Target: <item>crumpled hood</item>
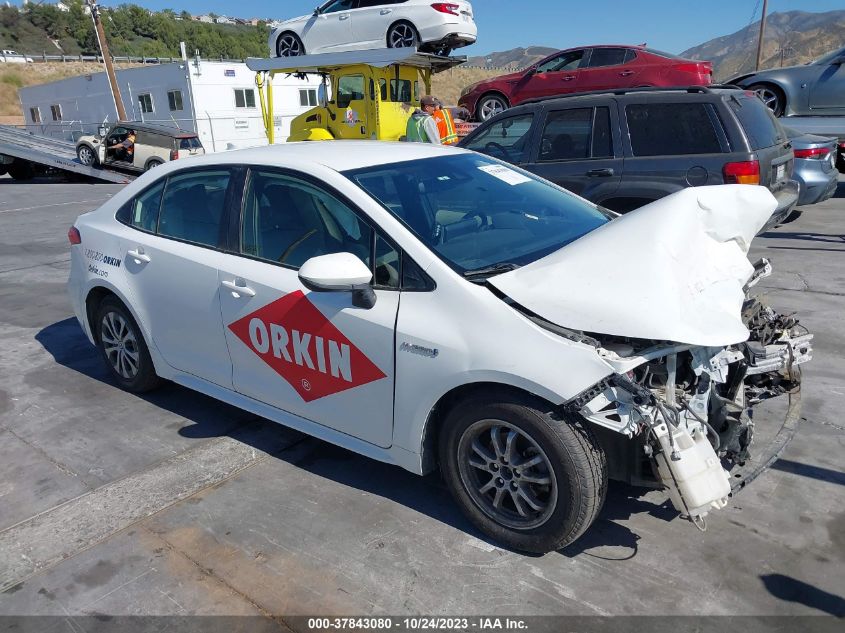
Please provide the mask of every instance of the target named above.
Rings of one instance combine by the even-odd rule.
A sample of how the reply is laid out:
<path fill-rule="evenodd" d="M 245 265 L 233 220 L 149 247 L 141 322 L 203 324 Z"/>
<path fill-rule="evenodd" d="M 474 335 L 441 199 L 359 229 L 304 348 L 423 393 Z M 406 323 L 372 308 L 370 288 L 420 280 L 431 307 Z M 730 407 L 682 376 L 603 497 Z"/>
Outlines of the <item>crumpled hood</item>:
<path fill-rule="evenodd" d="M 636 338 L 664 340 L 703 346 L 725 346 L 746 340 L 749 334 L 740 315 L 745 295 L 743 288 L 755 269 L 746 257 L 751 241 L 778 206 L 774 196 L 763 186 L 721 185 L 687 188 L 616 219 L 551 254 L 522 268 L 493 277 L 487 282 L 517 302 L 552 323 L 577 330 Z"/>

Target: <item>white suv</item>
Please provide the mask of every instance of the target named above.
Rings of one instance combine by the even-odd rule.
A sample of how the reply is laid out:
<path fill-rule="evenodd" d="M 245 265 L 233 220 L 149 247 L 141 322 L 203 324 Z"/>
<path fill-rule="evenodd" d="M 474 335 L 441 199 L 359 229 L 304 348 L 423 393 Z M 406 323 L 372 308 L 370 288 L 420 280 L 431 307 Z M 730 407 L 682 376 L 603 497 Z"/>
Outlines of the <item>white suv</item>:
<path fill-rule="evenodd" d="M 428 0 L 331 0 L 319 6 L 312 14 L 281 22 L 271 33 L 269 41 L 270 56 L 280 57 L 385 47 L 392 48 L 415 47 L 428 52 L 447 55 L 454 49 L 476 42 L 477 30 L 470 1 L 460 0 L 449 2 L 432 2 Z"/>
<path fill-rule="evenodd" d="M 0 50 L 0 62 L 11 63 L 32 63 L 33 59 L 31 57 L 27 57 L 13 50 Z"/>

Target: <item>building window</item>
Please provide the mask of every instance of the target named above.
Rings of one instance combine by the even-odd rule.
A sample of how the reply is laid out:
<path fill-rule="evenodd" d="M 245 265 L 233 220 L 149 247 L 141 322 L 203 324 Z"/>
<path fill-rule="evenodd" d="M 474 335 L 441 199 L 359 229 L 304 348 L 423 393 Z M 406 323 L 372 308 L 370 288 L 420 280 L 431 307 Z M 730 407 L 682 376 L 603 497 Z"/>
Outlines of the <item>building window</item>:
<path fill-rule="evenodd" d="M 41 115 L 39 107 L 31 107 L 30 110 L 30 115 L 32 123 L 41 123 Z"/>
<path fill-rule="evenodd" d="M 234 89 L 235 97 L 235 104 L 236 108 L 254 108 L 256 104 L 254 90 L 252 89 Z"/>
<path fill-rule="evenodd" d="M 154 112 L 152 99 L 151 94 L 140 94 L 138 97 L 140 108 L 142 113 L 152 113 Z"/>
<path fill-rule="evenodd" d="M 183 105 L 182 92 L 179 90 L 173 90 L 168 92 L 169 111 L 183 111 Z"/>
<path fill-rule="evenodd" d="M 313 107 L 317 105 L 317 93 L 316 89 L 299 89 L 300 99 L 300 105 L 303 107 Z"/>
<path fill-rule="evenodd" d="M 51 110 L 52 120 L 55 121 L 62 121 L 62 112 L 61 105 L 56 104 L 50 106 Z"/>

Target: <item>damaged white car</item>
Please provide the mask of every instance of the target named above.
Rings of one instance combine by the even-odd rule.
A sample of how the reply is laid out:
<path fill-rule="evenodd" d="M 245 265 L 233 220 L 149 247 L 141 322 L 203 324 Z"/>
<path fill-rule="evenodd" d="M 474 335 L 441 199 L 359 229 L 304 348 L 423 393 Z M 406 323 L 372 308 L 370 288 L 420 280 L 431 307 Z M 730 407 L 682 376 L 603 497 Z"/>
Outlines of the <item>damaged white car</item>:
<path fill-rule="evenodd" d="M 72 261 L 69 290 L 80 323 L 121 386 L 132 391 L 148 391 L 165 378 L 365 455 L 423 474 L 439 466 L 458 504 L 482 531 L 513 549 L 544 553 L 570 544 L 588 529 L 603 505 L 608 478 L 666 488 L 677 511 L 700 526 L 708 512 L 724 506 L 733 489 L 756 476 L 794 429 L 801 364 L 812 358 L 811 337 L 792 316 L 783 316 L 749 295 L 748 289 L 771 270 L 766 260 L 753 267 L 746 257 L 750 242 L 777 204 L 766 188 L 740 185 L 690 188 L 619 218 L 533 175 L 471 152 L 425 145 L 339 142 L 298 144 L 222 153 L 166 165 L 136 180 L 99 209 L 80 217 L 71 229 Z M 789 393 L 790 407 L 783 419 L 752 418 L 752 408 L 763 399 Z M 769 458 L 751 458 L 755 429 L 777 430 Z"/>

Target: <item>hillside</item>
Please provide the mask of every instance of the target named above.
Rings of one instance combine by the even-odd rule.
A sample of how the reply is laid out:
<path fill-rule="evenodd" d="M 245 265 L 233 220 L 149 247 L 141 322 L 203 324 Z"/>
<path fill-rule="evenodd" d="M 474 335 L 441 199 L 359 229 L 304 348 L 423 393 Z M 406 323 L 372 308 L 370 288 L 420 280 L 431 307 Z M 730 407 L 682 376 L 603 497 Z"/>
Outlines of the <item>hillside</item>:
<path fill-rule="evenodd" d="M 845 10 L 820 13 L 797 11 L 770 14 L 767 19 L 763 51 L 762 68 L 771 68 L 781 65 L 781 50 L 783 50 L 783 65 L 800 65 L 817 58 L 829 51 L 845 45 Z M 714 76 L 717 81 L 728 80 L 744 72 L 753 71 L 756 60 L 756 49 L 760 23 L 757 22 L 732 34 L 716 38 L 681 53 L 683 57 L 712 60 L 714 68 Z"/>
<path fill-rule="evenodd" d="M 257 26 L 211 24 L 194 21 L 186 11 L 178 14 L 170 10 L 152 13 L 136 5 L 127 4 L 104 11 L 103 25 L 109 41 L 112 55 L 119 56 L 171 57 L 180 55 L 179 43 L 184 40 L 189 51 L 199 50 L 202 56 L 208 58 L 241 58 L 266 55 L 269 27 L 260 21 Z M 70 9 L 64 12 L 49 4 L 30 4 L 20 11 L 13 7 L 0 6 L 0 48 L 10 48 L 26 54 L 96 54 L 97 45 L 91 18 L 84 10 L 82 0 L 63 0 Z"/>
<path fill-rule="evenodd" d="M 517 48 L 505 51 L 491 53 L 483 56 L 470 57 L 468 60 L 468 65 L 475 66 L 487 66 L 499 68 L 506 67 L 512 67 L 516 69 L 525 68 L 556 51 L 558 49 L 538 46 L 531 46 L 527 48 Z"/>

